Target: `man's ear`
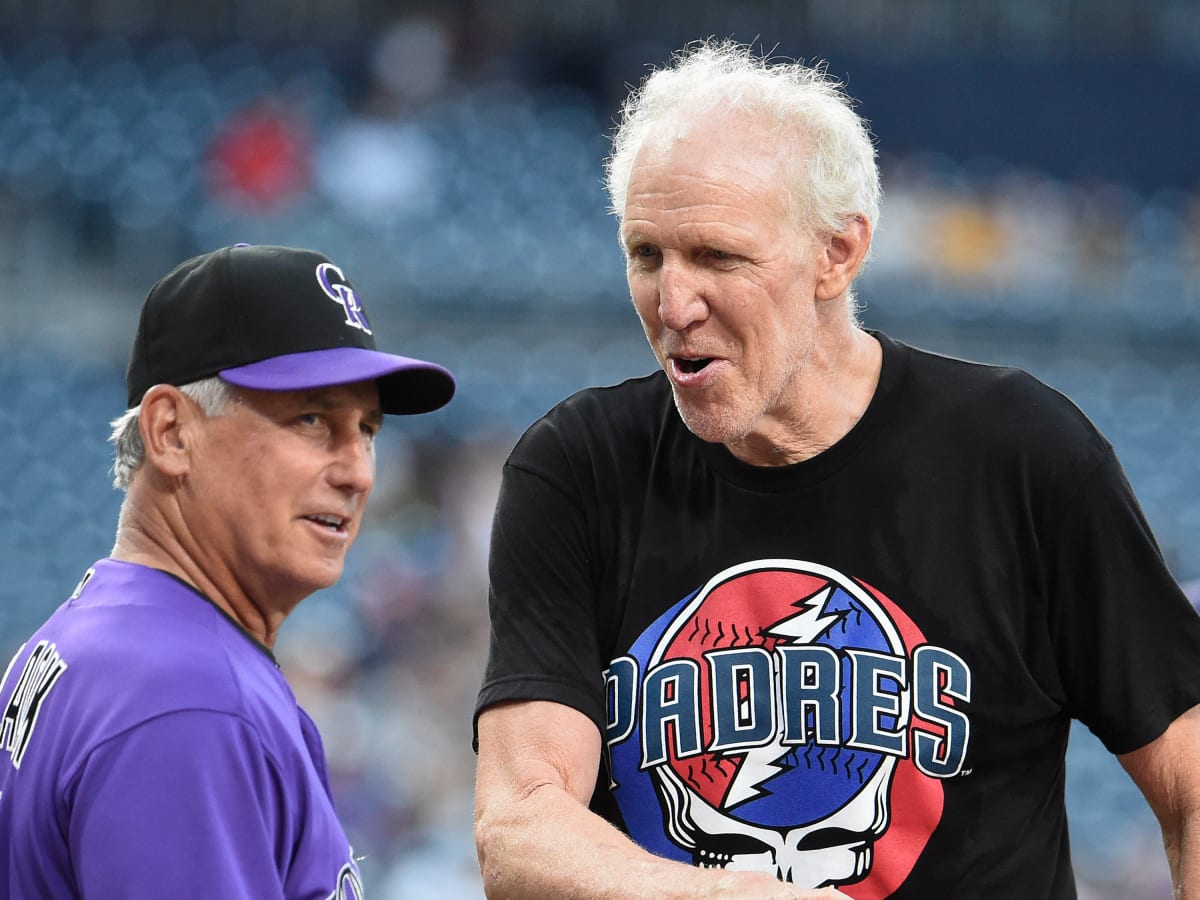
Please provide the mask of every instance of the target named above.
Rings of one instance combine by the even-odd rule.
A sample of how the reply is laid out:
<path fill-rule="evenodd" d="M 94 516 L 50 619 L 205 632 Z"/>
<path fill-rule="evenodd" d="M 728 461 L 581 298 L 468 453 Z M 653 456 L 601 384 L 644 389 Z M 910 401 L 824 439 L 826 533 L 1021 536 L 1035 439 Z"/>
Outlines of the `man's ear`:
<path fill-rule="evenodd" d="M 872 237 L 872 225 L 863 214 L 859 214 L 852 219 L 841 232 L 832 235 L 827 239 L 819 260 L 819 268 L 815 295 L 818 300 L 831 300 L 841 296 L 849 287 L 858 273 L 867 254 Z"/>
<path fill-rule="evenodd" d="M 175 386 L 160 384 L 149 389 L 143 397 L 139 413 L 139 427 L 145 455 L 145 462 L 170 479 L 185 476 L 190 468 L 190 440 L 195 433 L 193 426 L 201 415 L 199 408 Z"/>

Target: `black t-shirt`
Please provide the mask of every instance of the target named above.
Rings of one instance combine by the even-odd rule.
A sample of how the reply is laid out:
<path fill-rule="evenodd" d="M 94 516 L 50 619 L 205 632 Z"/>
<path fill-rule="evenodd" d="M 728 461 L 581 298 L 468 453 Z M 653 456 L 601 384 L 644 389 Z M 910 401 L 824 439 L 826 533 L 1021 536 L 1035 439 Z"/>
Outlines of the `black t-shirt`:
<path fill-rule="evenodd" d="M 592 806 L 652 852 L 697 864 L 761 868 L 802 885 L 835 884 L 854 897 L 1074 897 L 1062 790 L 1070 719 L 1081 719 L 1115 754 L 1145 746 L 1200 698 L 1200 621 L 1169 573 L 1109 443 L 1070 401 L 1023 372 L 933 355 L 876 334 L 884 349 L 880 384 L 865 415 L 841 441 L 810 460 L 779 468 L 749 466 L 684 427 L 662 373 L 571 396 L 528 430 L 505 464 L 490 560 L 492 646 L 477 711 L 500 701 L 538 699 L 568 704 L 592 718 L 604 739 L 605 759 Z"/>

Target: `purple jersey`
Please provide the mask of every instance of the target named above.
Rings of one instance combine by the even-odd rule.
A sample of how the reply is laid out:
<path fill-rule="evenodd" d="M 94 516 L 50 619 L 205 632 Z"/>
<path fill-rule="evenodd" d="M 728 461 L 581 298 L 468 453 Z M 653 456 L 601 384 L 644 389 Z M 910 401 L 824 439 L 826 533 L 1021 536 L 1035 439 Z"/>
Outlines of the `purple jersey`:
<path fill-rule="evenodd" d="M 24 645 L 10 663 L 0 687 L 0 898 L 222 898 L 226 900 L 362 900 L 361 878 L 331 800 L 320 738 L 267 650 L 194 589 L 162 571 L 104 559 L 87 573 L 77 590 Z"/>

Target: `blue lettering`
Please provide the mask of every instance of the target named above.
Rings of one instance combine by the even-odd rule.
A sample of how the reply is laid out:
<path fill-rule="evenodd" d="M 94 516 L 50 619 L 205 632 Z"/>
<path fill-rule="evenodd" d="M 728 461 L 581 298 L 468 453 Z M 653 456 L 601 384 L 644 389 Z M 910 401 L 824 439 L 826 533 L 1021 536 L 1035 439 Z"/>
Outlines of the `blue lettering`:
<path fill-rule="evenodd" d="M 603 674 L 605 687 L 607 712 L 604 753 L 609 775 L 609 786 L 611 791 L 619 786 L 612 776 L 611 751 L 615 745 L 628 739 L 635 725 L 638 666 L 636 660 L 631 657 L 622 657 L 613 661 Z"/>
<path fill-rule="evenodd" d="M 907 751 L 907 721 L 905 697 L 906 662 L 903 658 L 856 650 L 847 650 L 852 666 L 852 733 L 848 742 L 850 746 L 903 757 Z M 890 682 L 895 686 L 892 690 L 885 690 L 885 682 Z M 890 721 L 890 729 L 885 721 Z"/>
<path fill-rule="evenodd" d="M 606 739 L 610 746 L 628 738 L 634 727 L 638 668 L 636 660 L 627 656 L 615 659 L 604 673 L 607 706 Z"/>
<path fill-rule="evenodd" d="M 969 741 L 970 723 L 966 715 L 941 699 L 947 697 L 968 703 L 971 696 L 971 673 L 965 662 L 953 653 L 931 645 L 922 645 L 913 652 L 914 690 L 913 700 L 915 712 L 924 719 L 943 726 L 945 735 L 939 736 L 918 728 L 914 729 L 914 762 L 919 770 L 934 777 L 944 778 L 956 775 L 961 771 Z"/>
<path fill-rule="evenodd" d="M 668 662 L 648 672 L 643 688 L 643 764 L 647 767 L 667 762 L 668 726 L 673 726 L 675 752 L 678 757 L 697 754 L 702 750 L 699 729 L 698 691 L 699 673 L 697 665 L 692 660 L 682 659 Z"/>
<path fill-rule="evenodd" d="M 785 744 L 804 745 L 815 738 L 816 743 L 831 746 L 839 744 L 841 739 L 841 725 L 839 712 L 840 666 L 837 654 L 833 649 L 819 645 L 783 646 L 776 648 L 781 660 L 784 724 L 783 740 Z"/>
<path fill-rule="evenodd" d="M 968 716 L 953 704 L 971 701 L 971 673 L 964 660 L 949 651 L 928 644 L 917 648 L 909 658 L 855 649 L 838 650 L 822 645 L 781 645 L 770 651 L 763 647 L 730 648 L 705 654 L 711 682 L 710 696 L 700 698 L 700 664 L 690 659 L 671 660 L 648 671 L 638 690 L 639 664 L 633 657 L 618 657 L 604 673 L 607 713 L 604 752 L 610 763 L 612 748 L 629 739 L 640 724 L 643 769 L 708 751 L 726 754 L 771 743 L 777 736 L 787 745 L 847 746 L 904 758 L 911 750 L 916 768 L 930 777 L 948 778 L 962 771 L 971 734 Z M 11 747 L 12 732 L 30 717 L 16 713 L 25 692 L 19 683 L 4 722 Z M 701 703 L 710 702 L 712 728 L 711 745 L 703 747 Z"/>
<path fill-rule="evenodd" d="M 773 668 L 770 652 L 760 647 L 715 651 L 707 655 L 712 681 L 713 741 L 708 750 L 718 752 L 764 745 L 772 740 L 777 730 L 774 711 Z"/>

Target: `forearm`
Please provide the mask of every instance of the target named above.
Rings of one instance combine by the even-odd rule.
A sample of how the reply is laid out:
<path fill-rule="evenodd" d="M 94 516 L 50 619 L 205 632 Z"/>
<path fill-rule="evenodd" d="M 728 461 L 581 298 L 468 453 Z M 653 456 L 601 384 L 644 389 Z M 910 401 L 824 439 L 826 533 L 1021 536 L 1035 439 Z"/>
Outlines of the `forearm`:
<path fill-rule="evenodd" d="M 558 787 L 546 784 L 502 806 L 483 807 L 477 817 L 476 834 L 485 891 L 490 900 L 520 900 L 524 898 L 605 898 L 609 900 L 695 900 L 738 897 L 795 898 L 803 896 L 796 888 L 782 883 L 768 875 L 700 869 L 648 853 Z"/>
<path fill-rule="evenodd" d="M 1200 749 L 1200 704 L 1174 720 L 1164 733 L 1146 746 L 1118 757 L 1151 806 L 1160 824 L 1176 900 L 1200 900 Z"/>
<path fill-rule="evenodd" d="M 532 701 L 502 705 L 485 711 L 478 720 L 479 756 L 476 783 L 476 840 L 485 891 L 490 900 L 591 900 L 735 900 L 798 900 L 845 897 L 834 891 L 805 891 L 776 879 L 772 874 L 703 869 L 650 854 L 588 808 L 587 801 L 596 782 L 600 757 L 600 736 L 594 724 L 575 709 L 552 703 Z"/>
<path fill-rule="evenodd" d="M 1176 827 L 1164 828 L 1163 834 L 1166 853 L 1170 869 L 1176 900 L 1200 900 L 1200 816 L 1183 819 Z"/>

